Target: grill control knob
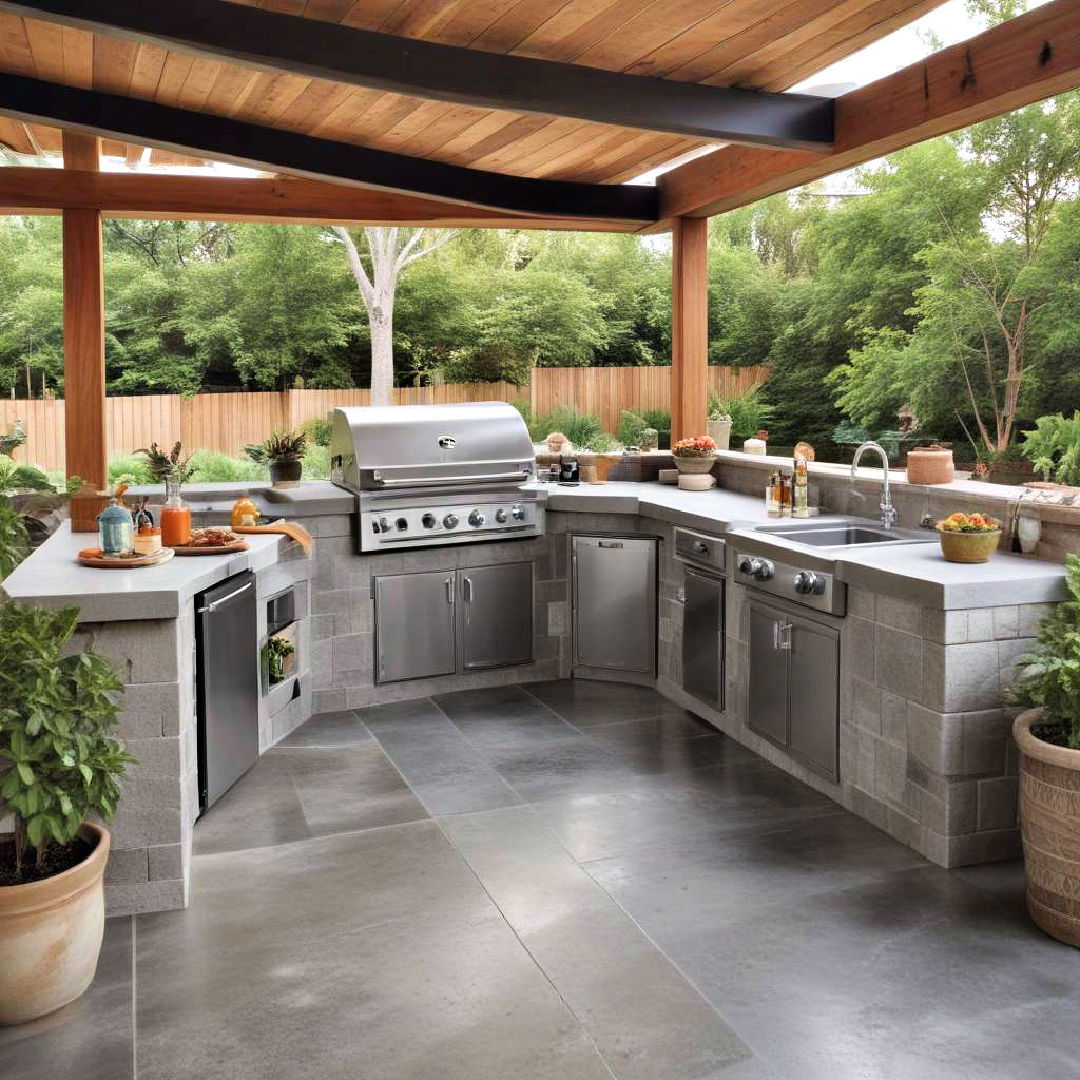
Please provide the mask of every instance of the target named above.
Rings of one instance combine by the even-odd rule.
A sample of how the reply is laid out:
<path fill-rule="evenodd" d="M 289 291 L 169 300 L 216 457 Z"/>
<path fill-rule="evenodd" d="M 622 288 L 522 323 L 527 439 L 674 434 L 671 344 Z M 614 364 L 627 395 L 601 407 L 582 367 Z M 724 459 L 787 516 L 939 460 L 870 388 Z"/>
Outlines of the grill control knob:
<path fill-rule="evenodd" d="M 741 556 L 738 561 L 737 568 L 740 573 L 748 575 L 753 575 L 757 560 L 749 556 Z"/>
<path fill-rule="evenodd" d="M 519 521 L 523 521 L 526 515 L 525 509 L 521 504 L 515 505 L 511 508 L 511 513 L 514 520 Z"/>
<path fill-rule="evenodd" d="M 495 521 L 501 524 L 506 522 L 508 518 L 508 514 L 505 508 L 500 507 L 495 514 Z"/>
<path fill-rule="evenodd" d="M 459 521 L 458 517 L 453 514 L 447 514 L 443 519 L 443 524 L 446 529 L 453 529 L 458 525 Z"/>
<path fill-rule="evenodd" d="M 773 563 L 769 559 L 762 558 L 754 561 L 757 563 L 754 570 L 754 576 L 757 581 L 767 581 L 773 578 L 775 570 Z"/>
<path fill-rule="evenodd" d="M 428 512 L 423 515 L 421 521 L 424 528 L 430 529 L 435 528 L 437 524 L 437 520 L 434 514 Z"/>
<path fill-rule="evenodd" d="M 468 520 L 469 524 L 474 527 L 479 527 L 485 524 L 485 517 L 478 509 L 474 509 L 469 515 Z"/>
<path fill-rule="evenodd" d="M 794 591 L 800 595 L 820 595 L 824 593 L 826 585 L 825 580 L 820 575 L 810 571 L 800 571 L 794 575 L 793 580 Z"/>
<path fill-rule="evenodd" d="M 403 531 L 407 530 L 408 526 L 408 520 L 404 517 L 399 517 L 396 521 L 396 527 L 399 531 Z"/>
<path fill-rule="evenodd" d="M 379 530 L 383 533 L 389 532 L 391 528 L 389 521 L 386 517 L 381 517 L 379 520 Z"/>

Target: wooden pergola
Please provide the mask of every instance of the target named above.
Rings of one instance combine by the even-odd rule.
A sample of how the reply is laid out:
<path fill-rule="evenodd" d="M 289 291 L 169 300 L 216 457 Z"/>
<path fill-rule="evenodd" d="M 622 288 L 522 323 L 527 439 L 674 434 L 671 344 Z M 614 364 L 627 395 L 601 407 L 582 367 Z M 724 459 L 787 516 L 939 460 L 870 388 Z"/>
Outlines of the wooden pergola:
<path fill-rule="evenodd" d="M 706 408 L 707 322 L 707 219 L 712 216 L 1080 85 L 1080 1 L 1058 0 L 837 99 L 790 93 L 790 87 L 938 6 L 943 0 L 378 0 L 191 0 L 169 5 L 136 0 L 0 0 L 0 143 L 18 155 L 62 154 L 64 168 L 0 167 L 0 206 L 5 212 L 63 214 L 66 470 L 101 488 L 106 478 L 102 217 L 673 232 L 673 438 L 703 430 Z M 260 170 L 254 179 L 155 173 L 152 166 L 228 161 Z M 96 502 L 76 500 L 74 526 L 91 528 Z M 125 158 L 138 171 L 100 172 L 101 153 Z M 669 168 L 654 186 L 626 182 L 662 165 Z"/>

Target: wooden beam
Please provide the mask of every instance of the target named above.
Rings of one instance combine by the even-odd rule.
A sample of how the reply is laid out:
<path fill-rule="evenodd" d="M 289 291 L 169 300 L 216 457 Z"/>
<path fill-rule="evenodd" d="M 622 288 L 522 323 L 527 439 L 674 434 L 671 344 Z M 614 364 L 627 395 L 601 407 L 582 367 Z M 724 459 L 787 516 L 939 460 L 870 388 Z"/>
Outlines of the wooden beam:
<path fill-rule="evenodd" d="M 514 214 L 548 214 L 559 217 L 581 217 L 642 223 L 656 220 L 658 197 L 655 188 L 639 185 L 605 185 L 538 179 L 474 169 L 354 145 L 117 95 L 78 88 L 8 73 L 0 73 L 0 114 L 123 141 L 143 144 L 197 157 L 211 157 L 267 171 L 284 172 L 332 182 L 368 186 L 507 211 Z"/>
<path fill-rule="evenodd" d="M 496 211 L 387 192 L 290 177 L 260 178 L 209 177 L 132 172 L 99 173 L 52 169 L 9 167 L 0 169 L 0 212 L 57 213 L 66 209 L 100 209 L 105 217 L 181 218 L 199 220 L 305 224 L 383 224 L 445 228 L 471 227 L 633 232 L 639 226 L 615 221 L 510 216 Z"/>
<path fill-rule="evenodd" d="M 706 433 L 708 396 L 708 221 L 704 218 L 677 218 L 673 223 L 672 280 L 672 355 L 671 388 L 672 410 L 672 441 Z"/>
<path fill-rule="evenodd" d="M 782 152 L 731 147 L 702 156 L 660 177 L 661 218 L 721 213 L 841 171 L 924 140 L 962 128 L 1080 86 L 1080 4 L 1075 0 L 1052 0 L 1048 4 L 999 25 L 970 40 L 942 50 L 919 63 L 837 98 L 835 143 L 832 153 Z"/>
<path fill-rule="evenodd" d="M 247 64 L 271 72 L 310 77 L 404 95 L 477 107 L 564 117 L 711 140 L 796 148 L 827 148 L 832 141 L 833 107 L 831 100 L 806 95 L 762 92 L 627 74 L 524 56 L 514 56 L 404 37 L 217 0 L 186 0 L 182 3 L 149 3 L 137 0 L 0 0 L 0 10 L 217 60 Z"/>
<path fill-rule="evenodd" d="M 97 209 L 65 209 L 62 222 L 65 457 L 67 476 L 78 476 L 94 491 L 103 489 L 107 482 L 107 454 L 105 392 L 103 257 L 101 214 Z M 98 168 L 98 140 L 94 137 L 64 132 L 63 151 L 65 167 Z M 72 530 L 78 532 L 96 531 L 96 517 L 102 506 L 101 498 L 77 496 L 71 503 Z"/>

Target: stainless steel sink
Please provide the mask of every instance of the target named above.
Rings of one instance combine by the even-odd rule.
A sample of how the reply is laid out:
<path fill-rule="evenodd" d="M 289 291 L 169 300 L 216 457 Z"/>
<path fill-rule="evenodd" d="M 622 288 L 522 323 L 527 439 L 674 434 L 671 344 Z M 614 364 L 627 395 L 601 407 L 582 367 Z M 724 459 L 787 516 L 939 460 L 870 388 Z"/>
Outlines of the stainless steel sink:
<path fill-rule="evenodd" d="M 816 547 L 845 547 L 871 544 L 928 542 L 936 538 L 931 535 L 921 535 L 908 530 L 886 529 L 878 525 L 846 522 L 825 522 L 818 524 L 784 524 L 757 526 L 756 532 L 783 538 L 798 543 Z"/>

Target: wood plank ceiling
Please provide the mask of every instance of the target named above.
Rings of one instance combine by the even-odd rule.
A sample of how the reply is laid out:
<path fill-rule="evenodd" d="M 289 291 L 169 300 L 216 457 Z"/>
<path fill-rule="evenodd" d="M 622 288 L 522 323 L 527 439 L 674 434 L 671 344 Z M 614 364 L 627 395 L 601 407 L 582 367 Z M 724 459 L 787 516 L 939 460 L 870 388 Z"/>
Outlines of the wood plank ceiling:
<path fill-rule="evenodd" d="M 0 15 L 0 70 L 138 98 L 384 150 L 514 175 L 603 183 L 619 183 L 708 145 L 698 140 L 582 121 L 429 101 L 300 76 L 273 73 L 15 15 Z M 944 0 L 231 0 L 274 11 L 469 48 L 568 62 L 608 70 L 723 86 L 781 91 L 938 6 Z M 0 142 L 18 152 L 59 151 L 59 134 L 53 129 L 0 119 Z M 140 148 L 108 143 L 103 151 L 138 160 Z M 154 150 L 151 163 L 192 163 L 189 159 Z"/>

